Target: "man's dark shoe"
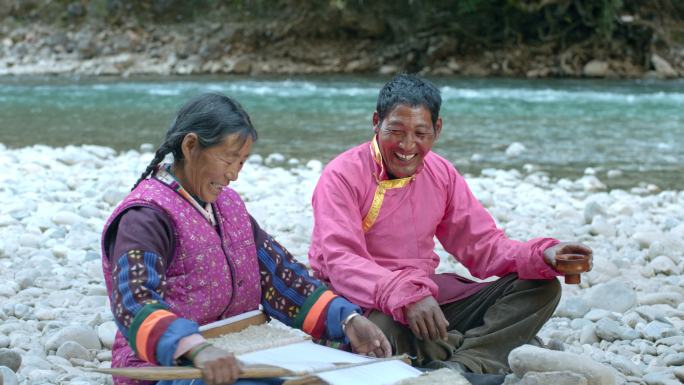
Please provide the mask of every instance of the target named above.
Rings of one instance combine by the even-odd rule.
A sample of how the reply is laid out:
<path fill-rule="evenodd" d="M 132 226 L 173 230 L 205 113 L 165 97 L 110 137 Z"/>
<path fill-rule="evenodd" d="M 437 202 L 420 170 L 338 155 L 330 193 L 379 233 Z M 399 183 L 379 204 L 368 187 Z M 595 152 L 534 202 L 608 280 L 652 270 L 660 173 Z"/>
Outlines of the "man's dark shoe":
<path fill-rule="evenodd" d="M 545 344 L 540 337 L 536 336 L 530 341 L 531 345 L 551 350 L 560 351 L 564 351 L 564 345 L 560 340 L 552 338 Z"/>

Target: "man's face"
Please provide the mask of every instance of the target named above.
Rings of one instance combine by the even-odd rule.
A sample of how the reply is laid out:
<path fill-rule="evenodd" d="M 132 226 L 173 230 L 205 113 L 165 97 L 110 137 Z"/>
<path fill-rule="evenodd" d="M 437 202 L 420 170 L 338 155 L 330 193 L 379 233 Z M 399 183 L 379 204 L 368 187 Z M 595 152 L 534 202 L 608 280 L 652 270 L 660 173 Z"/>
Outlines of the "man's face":
<path fill-rule="evenodd" d="M 414 175 L 422 164 L 425 156 L 429 153 L 441 130 L 442 121 L 439 117 L 433 127 L 430 111 L 426 107 L 420 106 L 413 107 L 401 104 L 396 106 L 381 122 L 376 111 L 373 116 L 373 126 L 378 138 L 378 143 L 389 177 L 402 178 Z"/>

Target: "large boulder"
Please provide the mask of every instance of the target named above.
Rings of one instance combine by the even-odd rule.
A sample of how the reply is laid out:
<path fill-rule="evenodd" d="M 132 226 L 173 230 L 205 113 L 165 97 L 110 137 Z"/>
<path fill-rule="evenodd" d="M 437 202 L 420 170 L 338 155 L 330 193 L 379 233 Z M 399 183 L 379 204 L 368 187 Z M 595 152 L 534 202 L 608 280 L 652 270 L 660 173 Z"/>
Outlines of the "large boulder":
<path fill-rule="evenodd" d="M 600 284 L 593 287 L 589 290 L 586 300 L 590 307 L 603 309 L 615 312 L 623 313 L 633 307 L 637 304 L 637 299 L 635 291 L 621 282 L 617 281 L 611 281 L 611 282 Z"/>
<path fill-rule="evenodd" d="M 101 344 L 97 333 L 90 327 L 82 325 L 75 325 L 66 327 L 60 330 L 48 338 L 45 347 L 46 351 L 57 350 L 64 342 L 71 341 L 75 342 L 87 349 L 101 349 Z"/>
<path fill-rule="evenodd" d="M 517 376 L 523 378 L 527 372 L 558 372 L 567 371 L 575 373 L 581 373 L 587 380 L 587 385 L 616 385 L 617 378 L 615 370 L 609 367 L 594 361 L 589 357 L 566 352 L 553 351 L 529 345 L 524 345 L 513 350 L 509 355 L 508 359 L 510 367 Z"/>
<path fill-rule="evenodd" d="M 2 348 L 4 349 L 0 349 L 0 365 L 8 368 L 15 372 L 18 370 L 21 365 L 22 361 L 21 355 L 13 350 Z"/>

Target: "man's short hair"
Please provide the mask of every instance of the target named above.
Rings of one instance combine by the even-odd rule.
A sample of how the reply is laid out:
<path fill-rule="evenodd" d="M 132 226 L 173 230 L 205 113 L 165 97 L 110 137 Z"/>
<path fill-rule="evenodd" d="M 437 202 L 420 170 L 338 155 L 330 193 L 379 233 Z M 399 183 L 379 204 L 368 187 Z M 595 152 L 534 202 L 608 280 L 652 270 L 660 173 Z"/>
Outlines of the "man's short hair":
<path fill-rule="evenodd" d="M 407 105 L 413 107 L 425 107 L 430 111 L 433 127 L 435 126 L 438 118 L 441 105 L 441 97 L 440 92 L 434 84 L 418 76 L 410 74 L 398 74 L 382 87 L 378 96 L 376 110 L 378 114 L 380 122 L 398 105 Z"/>

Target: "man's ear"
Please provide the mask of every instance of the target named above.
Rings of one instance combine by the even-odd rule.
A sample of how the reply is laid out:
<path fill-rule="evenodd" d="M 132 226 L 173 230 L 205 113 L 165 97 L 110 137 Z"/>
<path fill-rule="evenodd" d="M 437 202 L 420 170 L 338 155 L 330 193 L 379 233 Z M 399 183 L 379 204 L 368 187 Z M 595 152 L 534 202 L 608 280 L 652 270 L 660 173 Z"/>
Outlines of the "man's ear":
<path fill-rule="evenodd" d="M 372 121 L 373 128 L 375 133 L 378 134 L 380 129 L 380 122 L 379 115 L 377 111 L 376 110 L 373 114 Z"/>
<path fill-rule="evenodd" d="M 198 137 L 196 133 L 189 133 L 185 135 L 182 141 L 181 147 L 184 159 L 190 159 L 192 154 L 196 152 L 199 148 L 199 141 Z"/>
<path fill-rule="evenodd" d="M 435 139 L 436 141 L 439 137 L 441 133 L 442 125 L 442 119 L 440 115 L 437 120 L 434 127 L 435 131 Z"/>

